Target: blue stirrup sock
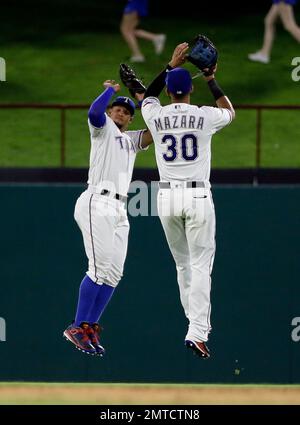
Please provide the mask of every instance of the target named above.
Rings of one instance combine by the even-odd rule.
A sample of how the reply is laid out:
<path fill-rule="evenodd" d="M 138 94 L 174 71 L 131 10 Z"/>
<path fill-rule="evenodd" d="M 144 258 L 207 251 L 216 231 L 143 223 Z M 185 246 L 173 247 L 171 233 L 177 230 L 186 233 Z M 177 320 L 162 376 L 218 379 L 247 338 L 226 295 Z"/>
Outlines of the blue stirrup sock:
<path fill-rule="evenodd" d="M 81 283 L 79 291 L 79 295 L 77 309 L 75 320 L 75 326 L 80 326 L 81 323 L 87 321 L 88 313 L 96 298 L 100 289 L 100 286 L 96 284 L 90 279 L 87 274 L 83 279 Z"/>
<path fill-rule="evenodd" d="M 106 307 L 112 296 L 115 289 L 115 287 L 113 287 L 104 283 L 100 286 L 99 285 L 99 290 L 93 306 L 91 307 L 88 316 L 88 320 L 86 320 L 90 323 L 97 323 L 99 320 Z"/>
<path fill-rule="evenodd" d="M 78 302 L 74 326 L 79 326 L 83 322 L 96 323 L 99 319 L 110 299 L 112 295 L 115 288 L 105 284 L 100 285 L 95 283 L 86 275 L 82 281 L 80 286 Z"/>

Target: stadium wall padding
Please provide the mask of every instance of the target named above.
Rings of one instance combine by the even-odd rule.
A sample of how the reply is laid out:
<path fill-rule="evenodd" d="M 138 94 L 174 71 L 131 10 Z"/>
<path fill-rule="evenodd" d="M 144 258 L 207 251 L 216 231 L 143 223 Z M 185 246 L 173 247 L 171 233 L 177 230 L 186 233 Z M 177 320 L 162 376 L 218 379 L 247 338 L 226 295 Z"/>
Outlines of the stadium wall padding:
<path fill-rule="evenodd" d="M 73 218 L 73 211 L 76 199 L 84 189 L 84 185 L 10 185 L 0 186 L 1 204 L 1 240 L 0 255 L 2 266 L 0 293 L 0 317 L 5 320 L 6 328 L 0 332 L 1 381 L 86 382 L 269 383 L 300 383 L 300 330 L 295 325 L 300 314 L 300 270 L 299 251 L 300 229 L 300 186 L 216 186 L 212 188 L 217 216 L 217 249 L 212 279 L 212 331 L 209 342 L 212 356 L 208 361 L 199 359 L 183 346 L 187 325 L 180 302 L 175 269 L 158 217 L 129 217 L 131 228 L 124 276 L 100 322 L 104 328 L 102 342 L 108 352 L 104 358 L 93 357 L 83 354 L 62 338 L 62 332 L 74 317 L 79 286 L 87 265 L 80 232 Z"/>

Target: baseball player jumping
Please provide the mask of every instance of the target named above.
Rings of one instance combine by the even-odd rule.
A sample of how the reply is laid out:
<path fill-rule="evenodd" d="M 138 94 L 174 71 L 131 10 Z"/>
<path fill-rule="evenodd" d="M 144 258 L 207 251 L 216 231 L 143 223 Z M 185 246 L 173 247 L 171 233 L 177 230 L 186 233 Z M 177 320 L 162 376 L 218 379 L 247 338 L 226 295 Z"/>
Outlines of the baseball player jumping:
<path fill-rule="evenodd" d="M 126 209 L 126 199 L 133 172 L 134 163 L 137 152 L 144 150 L 152 143 L 152 135 L 148 130 L 126 131 L 133 118 L 135 110 L 135 104 L 130 98 L 118 96 L 112 103 L 109 115 L 106 110 L 113 95 L 120 90 L 120 85 L 112 80 L 106 80 L 104 84 L 105 90 L 91 105 L 88 115 L 88 123 L 91 140 L 90 163 L 88 179 L 88 188 L 81 194 L 76 203 L 74 216 L 82 233 L 85 250 L 88 260 L 88 270 L 81 283 L 75 320 L 64 332 L 65 338 L 72 342 L 77 348 L 85 353 L 103 355 L 105 351 L 100 342 L 99 335 L 100 327 L 98 322 L 122 276 L 127 249 L 129 226 Z M 136 94 L 136 98 L 141 100 L 143 95 Z"/>
<path fill-rule="evenodd" d="M 157 164 L 160 176 L 158 196 L 158 211 L 168 244 L 176 264 L 181 303 L 189 323 L 188 330 L 185 339 L 185 345 L 193 350 L 199 357 L 206 358 L 211 356 L 206 344 L 211 327 L 210 320 L 211 307 L 210 298 L 211 276 L 215 252 L 215 215 L 209 180 L 210 179 L 211 143 L 212 135 L 230 123 L 235 116 L 234 108 L 214 78 L 215 66 L 211 75 L 204 77 L 215 100 L 217 107 L 190 105 L 190 96 L 193 89 L 191 75 L 187 70 L 178 67 L 174 68 L 173 63 L 183 64 L 186 59 L 186 53 L 189 47 L 186 42 L 176 46 L 170 64 L 154 80 L 147 89 L 142 105 L 142 114 L 146 124 L 153 136 Z M 165 85 L 171 104 L 162 107 L 158 97 Z"/>

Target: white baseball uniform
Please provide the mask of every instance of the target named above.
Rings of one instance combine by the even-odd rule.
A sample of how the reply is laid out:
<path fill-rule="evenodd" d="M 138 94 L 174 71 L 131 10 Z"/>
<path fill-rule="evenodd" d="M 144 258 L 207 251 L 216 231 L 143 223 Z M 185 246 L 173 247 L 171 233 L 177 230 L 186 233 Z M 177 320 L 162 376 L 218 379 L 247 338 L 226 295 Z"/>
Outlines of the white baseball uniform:
<path fill-rule="evenodd" d="M 185 314 L 189 321 L 189 328 L 186 336 L 186 340 L 207 341 L 211 329 L 210 318 L 211 307 L 210 300 L 210 294 L 211 274 L 215 252 L 215 215 L 209 180 L 211 163 L 211 139 L 213 134 L 231 122 L 232 118 L 230 110 L 205 106 L 200 107 L 183 103 L 175 103 L 162 107 L 158 99 L 154 97 L 147 97 L 142 104 L 142 115 L 154 139 L 156 159 L 160 177 L 158 196 L 158 212 L 171 252 L 176 263 L 178 281 L 181 301 Z"/>
<path fill-rule="evenodd" d="M 76 203 L 74 216 L 82 232 L 85 249 L 89 261 L 88 276 L 96 283 L 105 283 L 115 287 L 121 279 L 126 255 L 129 230 L 126 207 L 126 197 L 132 177 L 136 153 L 142 149 L 141 143 L 144 130 L 121 132 L 110 117 L 106 114 L 106 121 L 103 127 L 97 128 L 88 122 L 91 138 L 90 166 L 88 180 L 88 189 L 81 194 Z"/>

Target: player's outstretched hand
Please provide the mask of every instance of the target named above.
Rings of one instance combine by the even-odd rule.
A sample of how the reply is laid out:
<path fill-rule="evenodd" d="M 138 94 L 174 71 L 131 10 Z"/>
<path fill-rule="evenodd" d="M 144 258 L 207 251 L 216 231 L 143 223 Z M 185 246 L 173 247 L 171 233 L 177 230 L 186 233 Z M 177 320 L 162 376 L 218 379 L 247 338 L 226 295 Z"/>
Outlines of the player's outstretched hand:
<path fill-rule="evenodd" d="M 119 88 L 121 88 L 119 84 L 114 81 L 116 80 L 106 80 L 103 84 L 103 85 L 105 88 L 112 87 L 116 93 L 117 92 L 121 89 Z"/>
<path fill-rule="evenodd" d="M 180 66 L 185 62 L 186 58 L 186 53 L 189 47 L 189 44 L 185 42 L 176 46 L 173 53 L 171 60 L 169 63 L 169 65 L 173 68 L 179 67 Z"/>
<path fill-rule="evenodd" d="M 209 69 L 210 68 L 206 68 L 202 71 L 206 72 L 206 71 L 210 73 L 210 75 L 205 75 L 205 73 L 203 74 L 203 78 L 207 81 L 208 81 L 214 78 L 215 77 L 214 73 L 215 74 L 217 70 L 217 63 L 215 66 Z"/>

